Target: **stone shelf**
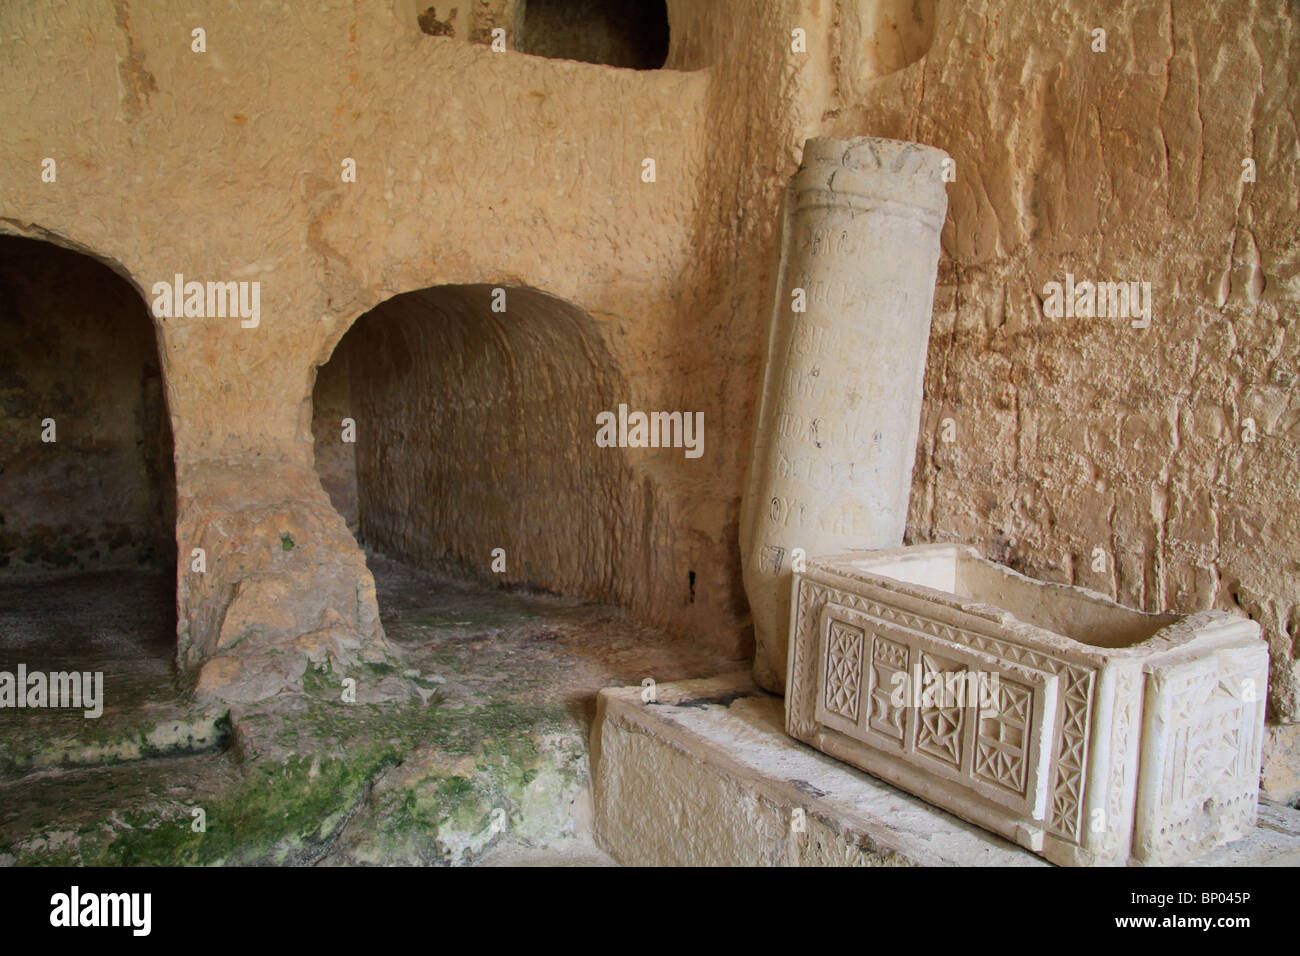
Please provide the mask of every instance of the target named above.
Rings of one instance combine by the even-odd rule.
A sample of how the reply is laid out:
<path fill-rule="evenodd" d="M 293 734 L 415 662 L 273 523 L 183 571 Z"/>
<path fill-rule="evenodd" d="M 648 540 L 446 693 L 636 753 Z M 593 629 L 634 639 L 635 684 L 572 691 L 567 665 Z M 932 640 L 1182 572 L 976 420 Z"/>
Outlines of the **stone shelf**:
<path fill-rule="evenodd" d="M 608 688 L 601 692 L 591 745 L 597 843 L 623 865 L 854 866 L 1050 866 L 1043 858 L 790 738 L 784 731 L 782 700 L 757 688 L 747 674 L 658 685 L 654 704 L 644 701 L 642 687 Z M 1300 866 L 1300 811 L 1261 801 L 1257 823 L 1244 836 L 1195 860 L 1195 866 Z"/>

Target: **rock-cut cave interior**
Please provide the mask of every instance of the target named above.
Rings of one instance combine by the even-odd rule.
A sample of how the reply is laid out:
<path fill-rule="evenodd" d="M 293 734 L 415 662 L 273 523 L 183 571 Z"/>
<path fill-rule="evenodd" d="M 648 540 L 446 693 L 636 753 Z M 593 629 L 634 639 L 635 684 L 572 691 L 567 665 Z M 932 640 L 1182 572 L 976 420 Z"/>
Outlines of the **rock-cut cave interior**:
<path fill-rule="evenodd" d="M 1300 862 L 1300 10 L 1286 0 L 1156 4 L 1060 0 L 1050 18 L 1031 0 L 389 0 L 194 5 L 123 0 L 0 7 L 0 865 L 801 866 L 1276 866 Z"/>

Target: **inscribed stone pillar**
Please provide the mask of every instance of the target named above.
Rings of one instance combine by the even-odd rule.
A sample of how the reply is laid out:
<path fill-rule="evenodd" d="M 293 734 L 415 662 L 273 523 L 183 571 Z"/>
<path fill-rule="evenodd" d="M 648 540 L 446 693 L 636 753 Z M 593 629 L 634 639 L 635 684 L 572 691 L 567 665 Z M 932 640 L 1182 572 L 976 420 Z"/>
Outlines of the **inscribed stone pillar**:
<path fill-rule="evenodd" d="M 802 557 L 827 555 L 841 550 L 886 548 L 902 544 L 919 421 L 934 286 L 947 203 L 941 150 L 909 142 L 864 137 L 847 140 L 815 137 L 806 143 L 802 165 L 788 187 L 783 208 L 780 253 L 740 536 L 744 581 L 751 608 L 756 639 L 755 678 L 762 687 L 783 693 L 786 675 L 792 562 Z"/>

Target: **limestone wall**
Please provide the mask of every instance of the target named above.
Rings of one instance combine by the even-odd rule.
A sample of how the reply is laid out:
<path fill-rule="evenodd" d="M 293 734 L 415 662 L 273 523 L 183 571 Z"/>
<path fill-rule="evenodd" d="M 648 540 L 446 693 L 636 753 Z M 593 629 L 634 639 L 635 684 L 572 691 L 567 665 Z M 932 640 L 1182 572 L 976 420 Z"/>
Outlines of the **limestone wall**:
<path fill-rule="evenodd" d="M 1036 4 L 938 4 L 934 38 L 926 58 L 890 76 L 854 85 L 832 128 L 919 140 L 945 149 L 956 159 L 930 347 L 925 410 L 909 520 L 910 541 L 959 540 L 1037 577 L 1088 586 L 1145 610 L 1240 609 L 1262 624 L 1272 649 L 1270 712 L 1274 720 L 1300 720 L 1300 443 L 1300 152 L 1297 142 L 1300 11 L 1289 3 L 1064 4 L 1046 18 Z M 1124 317 L 1051 317 L 1044 288 L 1068 273 L 1078 280 L 1151 283 L 1150 328 L 1136 328 Z M 1273 728 L 1271 761 L 1300 768 L 1296 733 Z M 1094 51 L 1096 28 L 1105 29 L 1105 51 Z M 1253 159 L 1255 180 L 1243 182 L 1245 159 Z"/>
<path fill-rule="evenodd" d="M 457 4 L 457 20 L 422 0 L 225 5 L 197 13 L 175 0 L 0 7 L 0 231 L 45 237 L 112 261 L 142 292 L 180 272 L 196 280 L 261 281 L 263 314 L 257 329 L 226 319 L 166 319 L 155 322 L 176 443 L 179 552 L 208 542 L 208 576 L 177 572 L 182 645 L 203 660 L 224 640 L 235 649 L 340 627 L 379 642 L 370 573 L 313 471 L 312 395 L 316 372 L 360 315 L 399 294 L 454 284 L 527 286 L 557 297 L 593 319 L 600 349 L 630 407 L 704 412 L 707 452 L 693 461 L 672 450 L 628 450 L 639 493 L 617 519 L 656 552 L 640 570 L 649 618 L 693 638 L 743 647 L 747 623 L 735 537 L 770 289 L 777 201 L 809 135 L 877 135 L 927 142 L 955 157 L 909 523 L 910 540 L 963 540 L 1034 575 L 1087 585 L 1148 610 L 1238 606 L 1262 622 L 1272 644 L 1273 767 L 1300 767 L 1297 649 L 1300 511 L 1296 506 L 1297 341 L 1297 10 L 1284 0 L 1155 3 L 880 0 L 669 0 L 670 41 L 665 70 L 629 70 L 491 50 L 490 28 L 514 29 L 517 3 Z M 1150 282 L 1152 325 L 1134 330 L 1125 319 L 1049 318 L 1044 287 L 1069 273 L 1083 280 Z M 287 616 L 271 613 L 287 574 L 301 600 Z M 57 159 L 57 182 L 41 181 L 43 158 Z M 1107 52 L 1092 52 L 1093 29 L 1106 29 Z M 206 53 L 193 52 L 192 29 L 206 29 Z M 308 600 L 313 573 L 334 581 Z M 1242 183 L 1243 159 L 1255 160 L 1256 181 Z M 356 160 L 356 182 L 341 179 L 346 158 Z M 644 159 L 655 159 L 655 182 L 643 182 Z M 544 531 L 537 554 L 562 544 Z"/>
<path fill-rule="evenodd" d="M 476 34 L 430 35 L 412 3 L 324 3 L 309 9 L 270 3 L 195 14 L 178 2 L 7 6 L 0 15 L 6 104 L 6 136 L 0 146 L 0 229 L 87 251 L 114 263 L 150 302 L 155 281 L 260 281 L 262 316 L 254 329 L 230 318 L 160 318 L 155 321 L 176 442 L 179 555 L 205 550 L 206 572 L 183 560 L 178 572 L 179 654 L 188 664 L 221 657 L 201 686 L 214 693 L 243 680 L 267 692 L 294 674 L 246 672 L 236 659 L 262 659 L 296 632 L 351 626 L 365 643 L 379 641 L 372 583 L 343 519 L 332 509 L 313 472 L 312 395 L 315 373 L 359 315 L 400 293 L 452 284 L 529 285 L 590 315 L 628 407 L 704 413 L 706 454 L 690 461 L 677 449 L 637 450 L 634 489 L 610 520 L 633 531 L 610 547 L 625 554 L 640 542 L 638 575 L 603 588 L 606 599 L 640 590 L 646 615 L 684 635 L 743 648 L 745 612 L 735 551 L 735 527 L 757 357 L 755 340 L 772 220 L 770 204 L 742 208 L 741 196 L 773 196 L 804 132 L 787 125 L 781 103 L 790 64 L 782 43 L 754 57 L 747 31 L 769 23 L 780 34 L 790 8 L 759 3 L 709 13 L 668 56 L 675 69 L 635 71 L 494 51 Z M 522 568 L 571 547 L 566 527 L 513 557 Z M 611 581 L 611 568 L 591 566 L 560 578 Z M 746 142 L 752 108 L 762 107 L 766 134 Z M 739 76 L 720 84 L 706 67 L 720 61 Z M 46 157 L 56 162 L 56 181 L 41 180 Z M 194 51 L 196 28 L 205 29 L 206 53 Z M 328 581 L 354 574 L 348 594 Z M 318 571 L 328 579 L 313 595 L 309 579 Z M 355 183 L 341 176 L 348 159 L 356 163 Z"/>

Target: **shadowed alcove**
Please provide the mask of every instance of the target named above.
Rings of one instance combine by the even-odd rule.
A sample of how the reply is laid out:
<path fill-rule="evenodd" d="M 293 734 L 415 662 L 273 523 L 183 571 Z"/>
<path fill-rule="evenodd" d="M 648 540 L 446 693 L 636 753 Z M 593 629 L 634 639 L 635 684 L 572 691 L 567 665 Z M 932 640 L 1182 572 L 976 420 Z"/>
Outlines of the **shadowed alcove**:
<path fill-rule="evenodd" d="M 0 647 L 5 659 L 25 660 L 33 667 L 69 662 L 83 670 L 113 659 L 150 659 L 145 669 L 169 672 L 175 644 L 175 501 L 172 438 L 153 324 L 145 302 L 131 284 L 97 259 L 46 241 L 0 235 L 0 448 L 0 601 L 6 609 Z"/>
<path fill-rule="evenodd" d="M 365 547 L 421 569 L 499 583 L 511 583 L 628 606 L 636 603 L 637 571 L 646 558 L 638 515 L 646 514 L 645 489 L 637 483 L 621 449 L 596 447 L 596 414 L 617 406 L 623 388 L 594 319 L 562 300 L 529 288 L 467 285 L 433 288 L 396 296 L 360 318 L 319 372 L 313 399 L 317 470 L 333 502 Z"/>
<path fill-rule="evenodd" d="M 641 70 L 657 70 L 664 66 L 669 50 L 669 20 L 666 0 L 480 0 L 473 4 L 446 1 L 431 4 L 424 0 L 399 0 L 407 11 L 413 2 L 416 23 L 423 34 L 444 39 L 466 40 L 502 51 L 509 48 L 531 55 Z"/>
<path fill-rule="evenodd" d="M 653 590 L 666 520 L 646 473 L 629 462 L 626 449 L 597 445 L 597 415 L 626 401 L 627 390 L 596 319 L 564 300 L 531 288 L 458 284 L 396 295 L 359 318 L 318 372 L 313 394 L 316 469 L 323 487 L 365 550 L 387 640 L 410 669 L 425 673 L 431 702 L 474 717 L 464 733 L 498 742 L 544 731 L 574 742 L 585 739 L 600 686 L 716 671 L 728 665 L 714 649 L 675 638 L 654 620 L 669 602 Z"/>
<path fill-rule="evenodd" d="M 525 0 L 521 4 L 523 18 L 516 47 L 522 52 L 553 58 L 562 58 L 642 70 L 662 68 L 668 54 L 669 26 L 665 0 Z"/>

